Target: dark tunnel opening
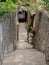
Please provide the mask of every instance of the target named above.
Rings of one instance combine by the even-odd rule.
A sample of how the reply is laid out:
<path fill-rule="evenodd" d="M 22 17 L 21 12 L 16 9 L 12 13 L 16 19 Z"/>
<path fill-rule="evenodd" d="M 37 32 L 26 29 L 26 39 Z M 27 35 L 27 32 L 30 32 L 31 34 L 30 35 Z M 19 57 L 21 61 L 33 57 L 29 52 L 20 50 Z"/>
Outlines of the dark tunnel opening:
<path fill-rule="evenodd" d="M 23 10 L 21 11 L 19 11 L 18 14 L 18 21 L 21 22 L 27 22 L 27 11 Z"/>

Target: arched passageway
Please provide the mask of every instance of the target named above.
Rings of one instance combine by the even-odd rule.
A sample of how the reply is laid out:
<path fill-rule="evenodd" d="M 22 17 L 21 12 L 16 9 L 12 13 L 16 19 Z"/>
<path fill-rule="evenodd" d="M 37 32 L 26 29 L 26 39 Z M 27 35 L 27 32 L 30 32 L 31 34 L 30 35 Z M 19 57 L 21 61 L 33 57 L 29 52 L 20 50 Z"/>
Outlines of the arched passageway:
<path fill-rule="evenodd" d="M 21 22 L 27 22 L 27 11 L 23 10 L 22 10 L 18 12 L 18 21 Z"/>

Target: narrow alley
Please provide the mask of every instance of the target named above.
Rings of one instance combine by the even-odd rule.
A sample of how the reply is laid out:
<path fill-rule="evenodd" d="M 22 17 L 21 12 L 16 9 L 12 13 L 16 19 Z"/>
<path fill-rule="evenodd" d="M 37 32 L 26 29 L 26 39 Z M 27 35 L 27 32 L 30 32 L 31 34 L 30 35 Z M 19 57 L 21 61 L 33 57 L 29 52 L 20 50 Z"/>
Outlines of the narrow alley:
<path fill-rule="evenodd" d="M 33 46 L 32 45 L 27 43 L 27 30 L 25 28 L 25 24 L 27 23 L 19 23 L 19 41 L 17 43 L 17 48 L 19 49 L 23 49 L 32 48 Z"/>
<path fill-rule="evenodd" d="M 17 41 L 16 45 L 17 43 L 17 49 L 11 53 L 6 54 L 4 57 L 3 65 L 46 65 L 45 56 L 42 52 L 37 51 L 36 49 L 32 49 L 32 45 L 27 43 L 26 41 L 27 37 L 27 32 L 25 28 L 25 23 L 19 23 L 19 41 Z"/>
<path fill-rule="evenodd" d="M 49 65 L 49 0 L 0 0 L 0 65 Z"/>

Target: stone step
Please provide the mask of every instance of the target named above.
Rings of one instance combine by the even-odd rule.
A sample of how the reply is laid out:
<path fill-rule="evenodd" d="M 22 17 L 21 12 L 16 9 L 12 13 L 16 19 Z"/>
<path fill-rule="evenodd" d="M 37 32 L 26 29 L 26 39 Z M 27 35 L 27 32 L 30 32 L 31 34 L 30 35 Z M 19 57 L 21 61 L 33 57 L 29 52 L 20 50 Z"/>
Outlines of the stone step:
<path fill-rule="evenodd" d="M 33 45 L 29 44 L 23 40 L 19 40 L 21 41 L 18 41 L 17 45 L 17 49 L 24 49 L 31 48 L 29 49 L 33 48 Z"/>

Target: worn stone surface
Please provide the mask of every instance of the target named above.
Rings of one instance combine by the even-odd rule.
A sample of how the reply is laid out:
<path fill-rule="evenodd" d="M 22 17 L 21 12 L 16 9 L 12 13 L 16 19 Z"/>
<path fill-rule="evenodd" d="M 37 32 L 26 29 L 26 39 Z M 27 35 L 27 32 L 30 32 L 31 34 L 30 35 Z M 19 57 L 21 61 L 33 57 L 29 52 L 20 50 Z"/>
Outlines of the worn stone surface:
<path fill-rule="evenodd" d="M 49 16 L 48 18 L 47 14 L 43 13 L 38 13 L 40 14 L 36 14 L 36 18 L 35 22 L 36 20 L 37 30 L 34 38 L 35 42 L 34 41 L 35 45 L 35 48 L 39 50 L 40 51 L 41 51 L 45 54 L 46 58 L 46 61 L 49 62 Z M 49 65 L 49 63 L 47 64 Z M 37 21 L 37 19 L 38 19 L 38 20 Z"/>
<path fill-rule="evenodd" d="M 27 38 L 27 30 L 25 28 L 25 24 L 27 23 L 19 23 L 19 41 L 17 43 L 17 49 L 26 49 L 34 47 L 32 46 L 34 45 L 29 44 L 26 42 Z"/>
<path fill-rule="evenodd" d="M 0 22 L 0 61 L 3 60 L 3 46 L 2 39 L 3 41 L 2 32 L 3 34 L 2 27 L 2 22 Z"/>
<path fill-rule="evenodd" d="M 17 50 L 7 55 L 6 54 L 3 62 L 3 65 L 46 65 L 45 59 L 45 55 L 43 53 L 39 52 L 34 49 L 27 49 L 23 50 Z"/>
<path fill-rule="evenodd" d="M 18 43 L 17 41 L 17 49 L 32 49 L 33 47 L 33 45 L 26 43 L 28 42 L 23 41 L 19 41 Z"/>
<path fill-rule="evenodd" d="M 2 32 L 2 41 L 3 47 L 2 46 L 4 53 L 7 53 L 13 51 L 13 49 L 14 49 L 16 45 L 15 44 L 17 43 L 14 43 L 16 39 L 16 34 L 15 21 L 15 16 L 16 18 L 15 14 L 9 13 L 10 14 L 6 14 L 1 17 L 0 16 L 0 21 L 2 24 L 2 31 L 1 30 L 0 32 Z"/>

